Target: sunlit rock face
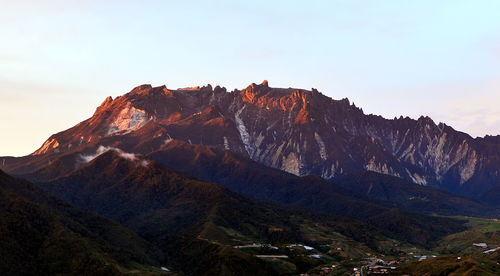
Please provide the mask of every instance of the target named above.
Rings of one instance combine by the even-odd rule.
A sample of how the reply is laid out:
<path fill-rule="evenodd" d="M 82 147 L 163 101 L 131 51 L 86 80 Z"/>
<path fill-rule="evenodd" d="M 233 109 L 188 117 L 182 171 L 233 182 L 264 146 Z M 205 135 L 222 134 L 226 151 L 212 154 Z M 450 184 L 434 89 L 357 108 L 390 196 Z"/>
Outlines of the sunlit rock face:
<path fill-rule="evenodd" d="M 145 125 L 149 120 L 147 113 L 143 110 L 136 108 L 132 106 L 128 105 L 126 108 L 122 109 L 120 113 L 114 118 L 113 118 L 109 124 L 109 127 L 105 135 L 121 134 L 121 135 L 129 133 L 138 129 Z"/>
<path fill-rule="evenodd" d="M 59 143 L 56 139 L 52 138 L 51 138 L 45 142 L 44 143 L 38 150 L 33 153 L 33 155 L 38 155 L 46 153 L 50 151 L 58 152 Z"/>
<path fill-rule="evenodd" d="M 342 174 L 359 170 L 368 170 L 400 177 L 421 185 L 437 186 L 456 192 L 472 194 L 480 194 L 499 184 L 500 156 L 500 137 L 473 138 L 442 123 L 436 125 L 429 117 L 422 117 L 417 120 L 401 117 L 390 120 L 374 115 L 367 115 L 347 99 L 333 100 L 314 89 L 310 90 L 291 88 L 272 88 L 266 80 L 261 84 L 251 84 L 246 89 L 228 92 L 222 87 L 203 86 L 173 90 L 164 86 L 154 87 L 147 85 L 138 86 L 128 93 L 115 99 L 107 98 L 91 117 L 72 128 L 52 136 L 33 154 L 39 156 L 54 156 L 101 145 L 120 147 L 127 151 L 147 154 L 156 150 L 172 139 L 182 140 L 193 144 L 214 145 L 247 156 L 260 163 L 298 175 L 316 174 L 331 180 Z"/>

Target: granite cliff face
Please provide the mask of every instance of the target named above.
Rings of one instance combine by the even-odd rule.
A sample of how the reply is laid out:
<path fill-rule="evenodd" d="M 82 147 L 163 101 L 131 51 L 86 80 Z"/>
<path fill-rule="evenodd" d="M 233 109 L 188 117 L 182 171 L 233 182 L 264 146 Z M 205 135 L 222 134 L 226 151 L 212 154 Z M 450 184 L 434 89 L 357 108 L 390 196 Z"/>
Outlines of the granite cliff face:
<path fill-rule="evenodd" d="M 261 85 L 253 84 L 244 89 L 227 92 L 225 88 L 208 86 L 172 90 L 165 87 L 138 86 L 128 93 L 115 99 L 108 97 L 90 118 L 67 130 L 53 135 L 36 151 L 30 156 L 19 158 L 4 158 L 2 169 L 16 173 L 24 173 L 38 169 L 60 156 L 68 153 L 93 150 L 100 145 L 120 147 L 127 151 L 147 154 L 156 150 L 173 139 L 186 141 L 190 143 L 217 146 L 247 156 L 260 163 L 298 175 L 316 174 L 328 179 L 333 179 L 343 174 L 360 170 L 367 170 L 400 177 L 421 185 L 434 186 L 465 195 L 478 196 L 500 184 L 500 137 L 473 138 L 442 123 L 436 124 L 429 117 L 421 117 L 417 120 L 401 117 L 390 120 L 374 115 L 368 115 L 346 99 L 334 100 L 313 89 L 309 90 L 290 88 L 271 88 L 265 80 Z"/>

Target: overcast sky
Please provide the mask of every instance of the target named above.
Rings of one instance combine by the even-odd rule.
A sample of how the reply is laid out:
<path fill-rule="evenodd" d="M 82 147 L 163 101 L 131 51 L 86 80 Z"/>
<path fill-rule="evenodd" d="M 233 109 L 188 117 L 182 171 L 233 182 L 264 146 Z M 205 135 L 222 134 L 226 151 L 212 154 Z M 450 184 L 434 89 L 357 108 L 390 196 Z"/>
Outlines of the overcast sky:
<path fill-rule="evenodd" d="M 379 114 L 389 118 L 402 115 L 417 118 L 421 115 L 431 116 L 436 122 L 444 122 L 473 136 L 500 134 L 500 1 L 461 0 L 403 1 L 352 0 L 304 1 L 102 1 L 44 1 L 0 1 L 0 155 L 25 155 L 34 151 L 52 134 L 66 129 L 91 116 L 97 106 L 109 95 L 114 97 L 127 92 L 139 84 L 166 85 L 171 88 L 209 84 L 226 86 L 229 90 L 267 79 L 272 87 L 316 88 L 335 99 L 347 97 L 367 113 Z"/>

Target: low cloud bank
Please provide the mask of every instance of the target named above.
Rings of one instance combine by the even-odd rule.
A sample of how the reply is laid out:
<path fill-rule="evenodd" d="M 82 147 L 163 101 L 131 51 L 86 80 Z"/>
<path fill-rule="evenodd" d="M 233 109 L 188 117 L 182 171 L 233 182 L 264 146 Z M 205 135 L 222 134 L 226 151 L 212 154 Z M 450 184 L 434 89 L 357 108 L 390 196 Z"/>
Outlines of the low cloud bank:
<path fill-rule="evenodd" d="M 99 156 L 111 150 L 117 153 L 120 157 L 133 162 L 135 161 L 139 161 L 140 160 L 140 166 L 141 165 L 145 167 L 149 164 L 149 160 L 141 160 L 137 154 L 125 152 L 119 148 L 104 146 L 100 145 L 98 149 L 97 149 L 95 154 L 87 155 L 80 154 L 81 161 L 85 164 L 93 160 Z"/>

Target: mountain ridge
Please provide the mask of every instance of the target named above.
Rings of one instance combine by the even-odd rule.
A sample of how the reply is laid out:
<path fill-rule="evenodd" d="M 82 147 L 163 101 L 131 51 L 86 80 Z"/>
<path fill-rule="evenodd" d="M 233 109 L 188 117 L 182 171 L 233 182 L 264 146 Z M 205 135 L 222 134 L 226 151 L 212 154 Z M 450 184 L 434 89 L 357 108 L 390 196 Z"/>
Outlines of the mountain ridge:
<path fill-rule="evenodd" d="M 115 222 L 93 213 L 72 206 L 50 195 L 30 182 L 12 177 L 0 170 L 0 213 L 2 217 L 0 224 L 0 250 L 2 257 L 0 264 L 0 274 L 5 275 L 127 275 L 134 271 L 147 275 L 165 275 L 160 268 L 160 263 L 163 257 L 161 251 L 129 230 Z"/>
<path fill-rule="evenodd" d="M 239 250 L 233 246 L 258 242 L 278 244 L 304 242 L 310 243 L 331 242 L 330 238 L 321 237 L 325 231 L 326 235 L 349 236 L 349 240 L 370 249 L 360 242 L 364 242 L 376 249 L 385 239 L 377 229 L 359 221 L 332 215 L 315 213 L 291 207 L 283 207 L 274 203 L 248 198 L 228 190 L 216 183 L 201 181 L 188 175 L 168 168 L 147 157 L 126 155 L 116 149 L 108 149 L 81 167 L 69 174 L 54 180 L 37 184 L 51 193 L 75 205 L 98 213 L 121 223 L 165 252 L 169 266 L 189 275 L 220 275 L 222 270 L 228 275 L 278 275 L 277 270 L 253 255 Z M 321 233 L 319 240 L 307 238 L 304 224 Z"/>
<path fill-rule="evenodd" d="M 54 134 L 32 155 L 21 158 L 4 158 L 5 162 L 1 168 L 13 173 L 33 171 L 39 157 L 44 162 L 76 149 L 83 150 L 90 145 L 119 145 L 127 151 L 146 154 L 158 148 L 169 139 L 176 139 L 195 144 L 220 146 L 237 153 L 243 154 L 262 164 L 298 175 L 316 174 L 326 179 L 333 179 L 345 173 L 362 170 L 368 170 L 400 177 L 421 185 L 433 186 L 459 194 L 476 198 L 500 184 L 500 144 L 495 136 L 474 138 L 443 123 L 435 124 L 431 118 L 422 116 L 416 120 L 406 117 L 387 119 L 377 115 L 367 115 L 347 99 L 335 100 L 324 95 L 315 89 L 277 88 L 270 87 L 268 81 L 258 85 L 254 83 L 243 89 L 229 92 L 223 87 L 211 85 L 173 90 L 163 86 L 140 85 L 122 96 L 113 99 L 109 97 L 98 107 L 92 117 L 67 130 Z"/>
<path fill-rule="evenodd" d="M 142 157 L 132 158 L 138 165 L 133 166 L 128 170 L 121 169 L 112 173 L 107 172 L 111 162 L 102 162 L 98 165 L 92 165 L 94 173 L 85 175 L 94 175 L 104 183 L 111 181 L 121 183 L 121 179 L 115 179 L 115 174 L 136 170 L 147 171 L 149 167 L 140 166 L 139 159 L 148 158 L 150 165 L 160 164 L 183 174 L 190 179 L 220 184 L 231 191 L 250 197 L 286 204 L 290 208 L 294 206 L 328 214 L 338 215 L 372 224 L 377 227 L 387 236 L 420 244 L 427 244 L 431 243 L 444 233 L 460 228 L 458 221 L 422 215 L 408 210 L 400 210 L 391 206 L 387 207 L 373 203 L 370 199 L 356 195 L 344 188 L 314 175 L 300 177 L 280 170 L 267 167 L 248 158 L 217 147 L 211 147 L 199 145 L 193 145 L 182 141 L 172 140 L 159 150 Z M 35 181 L 44 187 L 50 187 L 49 183 L 62 183 L 50 189 L 51 192 L 83 208 L 94 208 L 87 204 L 100 198 L 96 195 L 91 198 L 81 198 L 80 190 L 86 191 L 84 184 L 78 185 L 82 181 L 70 182 L 63 180 L 69 177 L 80 179 L 77 174 L 95 161 L 93 160 L 79 168 L 61 167 L 60 164 L 74 164 L 74 159 L 82 157 L 71 155 L 62 156 L 63 162 L 56 161 L 50 166 L 24 177 Z M 90 189 L 106 192 L 108 188 L 97 188 L 102 185 L 92 178 L 88 178 L 89 183 L 93 183 Z M 103 152 L 101 146 L 89 159 L 96 158 Z M 422 221 L 433 222 L 433 227 L 423 224 Z M 115 194 L 119 194 L 130 188 L 123 187 Z M 108 148 L 117 154 L 121 155 L 121 150 Z M 396 218 L 404 222 L 399 224 L 394 222 Z M 74 195 L 79 201 L 73 201 Z M 106 180 L 101 179 L 106 176 Z"/>

